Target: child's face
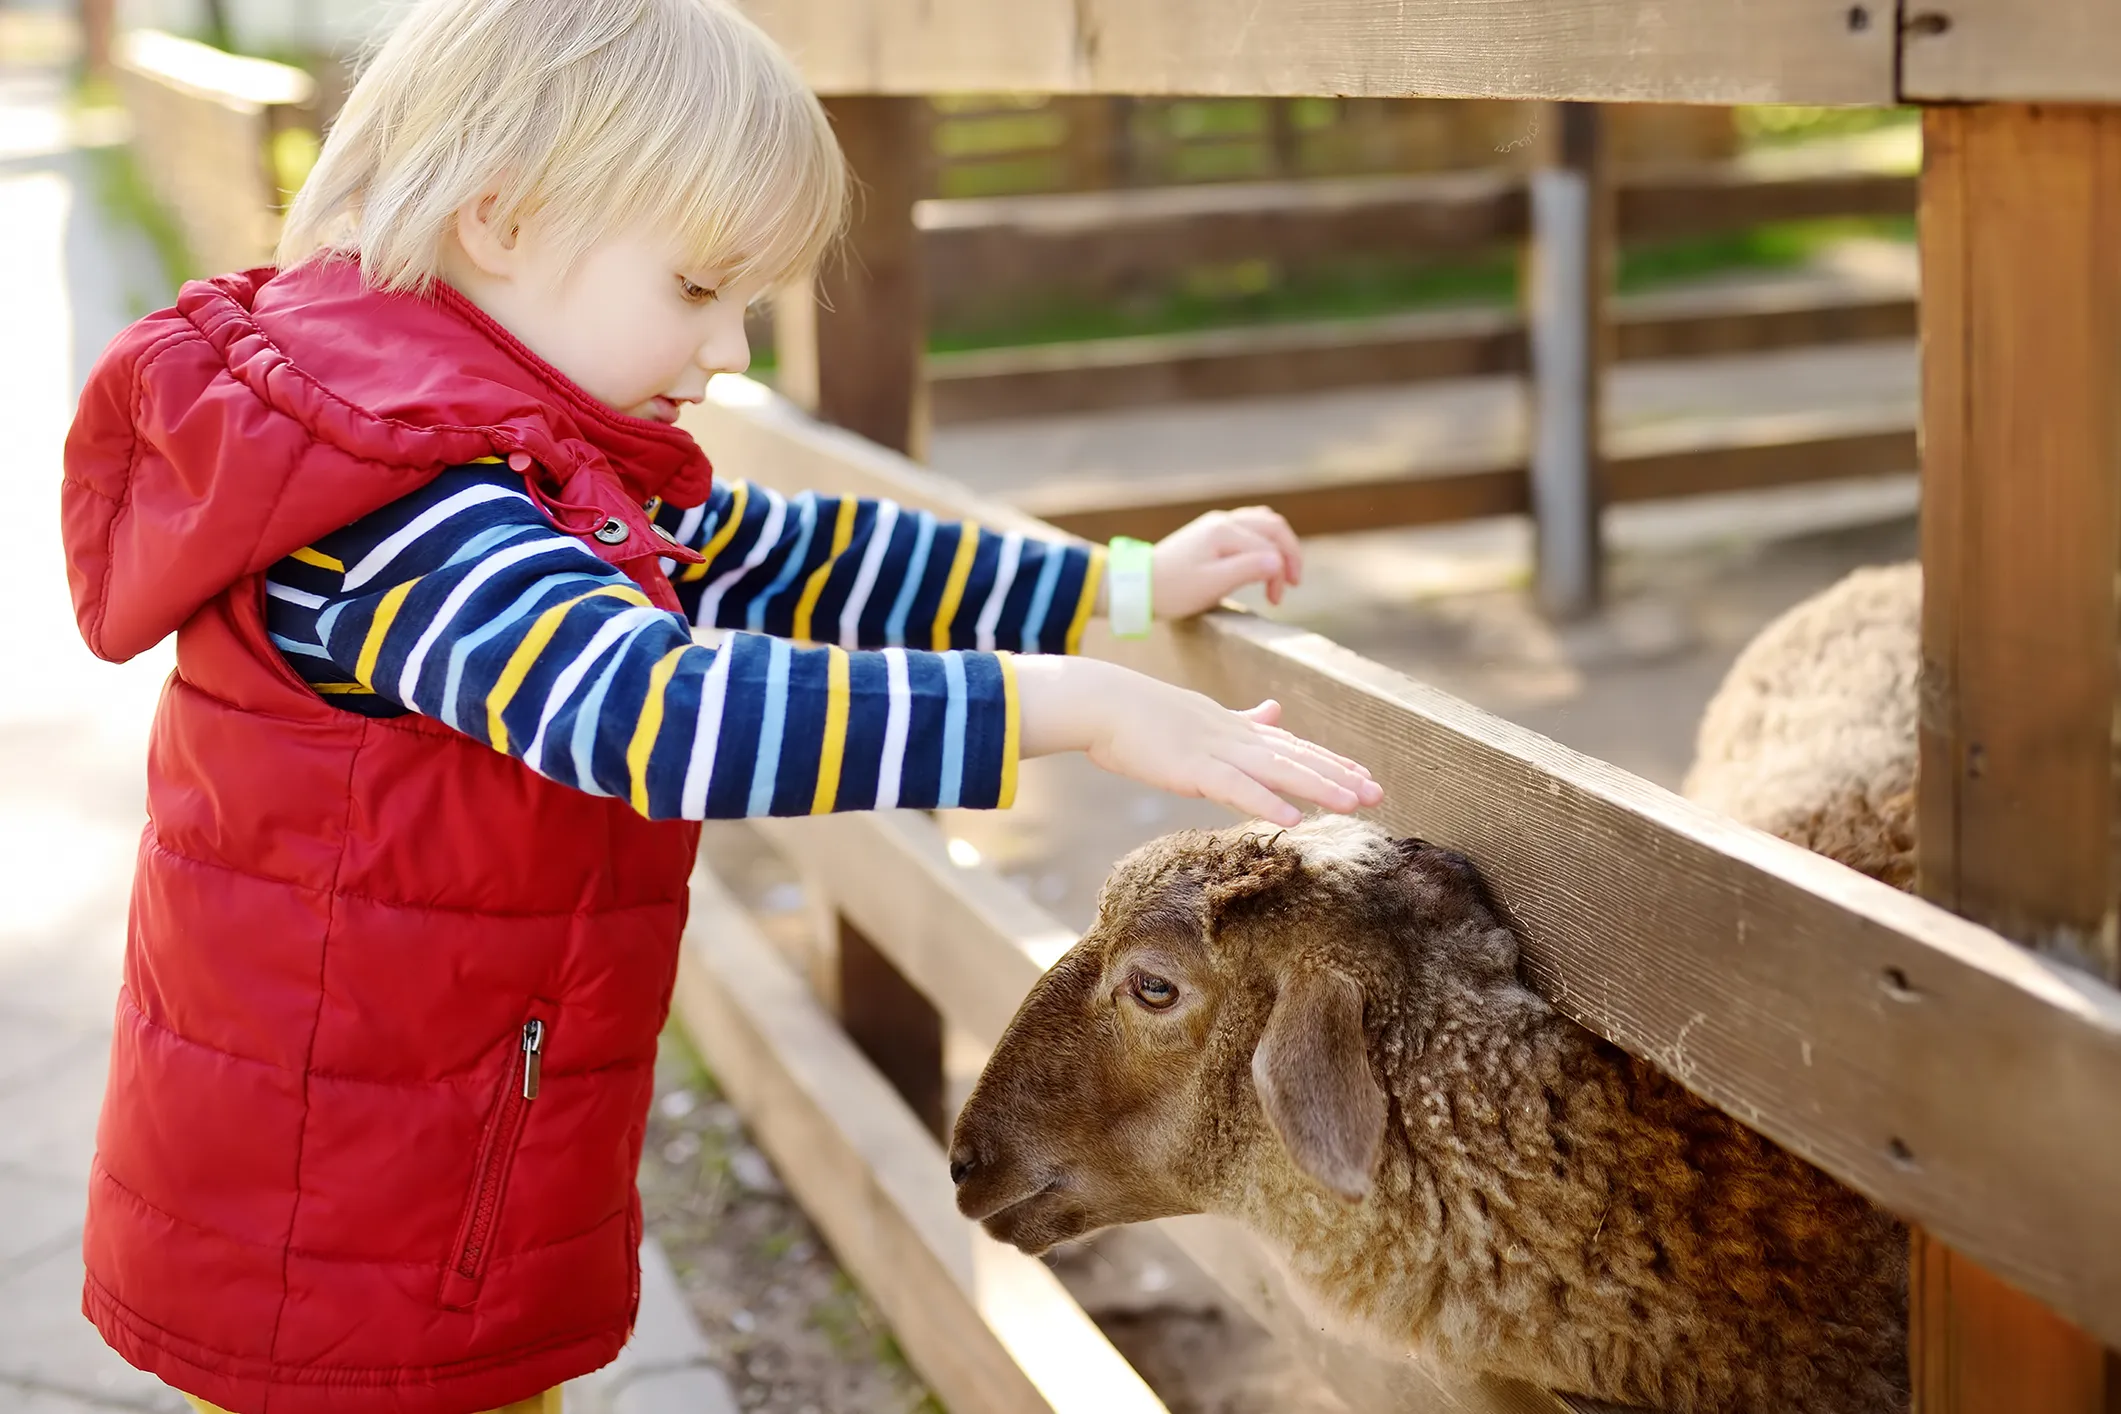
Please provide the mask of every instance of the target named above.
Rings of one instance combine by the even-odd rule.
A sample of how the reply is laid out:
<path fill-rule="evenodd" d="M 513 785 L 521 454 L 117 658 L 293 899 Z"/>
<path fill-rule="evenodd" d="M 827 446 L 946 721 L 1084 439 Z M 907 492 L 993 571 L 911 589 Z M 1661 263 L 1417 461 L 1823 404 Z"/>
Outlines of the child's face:
<path fill-rule="evenodd" d="M 465 261 L 449 261 L 452 282 L 531 349 L 599 400 L 622 412 L 666 422 L 676 420 L 681 403 L 700 400 L 713 373 L 745 371 L 751 359 L 744 326 L 745 306 L 760 292 L 754 283 L 730 283 L 720 270 L 685 268 L 668 243 L 642 231 L 603 237 L 567 269 L 531 225 L 505 235 L 480 228 L 474 216 L 474 230 L 460 230 Z"/>

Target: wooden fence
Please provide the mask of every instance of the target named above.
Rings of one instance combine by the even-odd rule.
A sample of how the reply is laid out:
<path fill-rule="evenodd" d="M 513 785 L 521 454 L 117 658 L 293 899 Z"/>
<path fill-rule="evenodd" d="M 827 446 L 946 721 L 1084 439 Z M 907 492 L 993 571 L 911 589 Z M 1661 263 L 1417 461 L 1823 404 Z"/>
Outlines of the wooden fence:
<path fill-rule="evenodd" d="M 1226 614 L 1114 654 L 1232 702 L 1281 697 L 1295 728 L 1374 764 L 1389 788 L 1386 823 L 1472 852 L 1523 924 L 1532 977 L 1568 1013 L 1914 1222 L 1913 1373 L 1923 1414 L 2112 1414 L 2121 1391 L 2121 1230 L 2121 897 L 2115 743 L 2121 491 L 2121 31 L 2113 0 L 1960 0 L 1935 10 L 1731 0 L 1544 0 L 1513 8 L 1323 0 L 1297 7 L 1228 0 L 1029 0 L 1004 12 L 970 2 L 891 6 L 892 23 L 857 23 L 858 0 L 755 0 L 755 11 L 867 136 L 849 144 L 874 193 L 856 245 L 881 256 L 813 315 L 792 381 L 829 420 L 902 446 L 916 422 L 912 191 L 890 168 L 894 95 L 975 89 L 1873 103 L 1925 100 L 1923 395 L 1925 616 L 1919 861 L 1924 903 L 1720 819 L 1305 634 Z M 850 818 L 785 825 L 834 912 L 816 994 L 754 944 L 709 882 L 684 966 L 681 1006 L 733 1093 L 946 1403 L 981 1409 L 1151 1408 L 1151 1398 L 1050 1286 L 995 1255 L 950 1214 L 940 1151 L 923 1135 L 942 1020 L 987 1037 L 1068 936 L 995 882 L 948 864 L 922 821 Z M 1025 526 L 857 436 L 817 424 L 751 383 L 724 379 L 692 422 L 726 471 L 792 487 L 887 494 L 936 511 Z M 1173 1233 L 1363 1411 L 1557 1409 L 1554 1396 L 1401 1362 L 1350 1360 L 1289 1317 L 1247 1242 L 1200 1223 Z M 1536 357 L 1576 370 L 1577 421 L 1606 329 L 1585 260 L 1534 309 Z M 1547 217 L 1598 237 L 1597 150 L 1584 143 L 1551 156 Z M 1530 494 L 1593 508 L 1595 461 L 1582 439 L 1543 451 Z M 841 1104 L 812 1047 L 851 1085 L 881 1058 L 919 1105 Z"/>
<path fill-rule="evenodd" d="M 145 179 L 182 234 L 190 257 L 199 268 L 217 273 L 267 263 L 277 241 L 283 201 L 271 153 L 274 137 L 315 98 L 315 84 L 301 69 L 235 55 L 155 31 L 131 31 L 117 42 L 114 69 L 133 127 L 133 145 Z"/>
<path fill-rule="evenodd" d="M 1519 171 L 1493 170 L 922 202 L 917 208 L 927 315 L 937 329 L 975 329 L 1061 307 L 1142 297 L 1205 271 L 1257 266 L 1278 278 L 1303 277 L 1352 258 L 1450 259 L 1520 246 L 1532 236 L 1528 179 Z M 1399 381 L 1524 372 L 1529 360 L 1522 317 L 1508 310 L 1472 310 L 932 354 L 926 364 L 932 419 L 939 424 L 1190 399 L 1235 398 Z M 1743 160 L 1617 172 L 1613 240 L 1623 245 L 1720 235 L 1768 224 L 1819 218 L 1907 216 L 1915 211 L 1915 177 L 1858 165 L 1838 156 L 1766 170 Z M 1818 281 L 1645 296 L 1615 302 L 1617 358 L 1677 358 L 1914 335 L 1915 291 L 1889 282 Z"/>

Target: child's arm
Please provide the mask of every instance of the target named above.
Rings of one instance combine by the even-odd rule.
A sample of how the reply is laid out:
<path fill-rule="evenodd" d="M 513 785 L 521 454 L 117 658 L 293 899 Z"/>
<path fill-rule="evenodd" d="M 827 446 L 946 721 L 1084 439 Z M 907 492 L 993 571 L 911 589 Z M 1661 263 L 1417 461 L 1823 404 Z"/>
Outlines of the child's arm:
<path fill-rule="evenodd" d="M 1085 546 L 1001 533 L 945 520 L 882 500 L 800 495 L 787 499 L 768 487 L 719 482 L 706 505 L 686 510 L 658 507 L 655 520 L 681 542 L 707 556 L 701 564 L 677 569 L 672 578 L 688 616 L 696 625 L 762 632 L 851 648 L 897 646 L 1053 653 L 1073 652 L 1095 604 L 1102 554 Z"/>
<path fill-rule="evenodd" d="M 679 541 L 707 556 L 703 563 L 678 570 L 673 579 L 689 618 L 701 627 L 740 628 L 851 647 L 907 646 L 1073 654 L 1091 614 L 1105 612 L 1104 549 L 995 532 L 878 500 L 800 495 L 791 501 L 762 486 L 718 483 L 708 503 L 688 510 L 659 507 L 655 519 Z M 1271 603 L 1301 577 L 1301 554 L 1294 534 L 1278 513 L 1255 507 L 1203 516 L 1157 544 L 1154 556 L 1154 601 L 1158 618 L 1183 618 L 1204 611 L 1247 584 L 1264 583 Z"/>
<path fill-rule="evenodd" d="M 635 585 L 548 524 L 508 472 L 463 468 L 274 567 L 267 582 L 274 639 L 320 693 L 377 716 L 410 709 L 442 720 L 561 783 L 623 799 L 653 818 L 815 813 L 839 809 L 1008 805 L 1020 755 L 1081 748 L 1112 770 L 1278 820 L 1294 817 L 1275 790 L 1342 810 L 1374 801 L 1377 789 L 1358 768 L 1275 729 L 1269 712 L 1241 713 L 1104 663 L 966 652 L 850 652 L 739 633 L 715 650 L 696 645 L 680 617 L 651 607 Z"/>

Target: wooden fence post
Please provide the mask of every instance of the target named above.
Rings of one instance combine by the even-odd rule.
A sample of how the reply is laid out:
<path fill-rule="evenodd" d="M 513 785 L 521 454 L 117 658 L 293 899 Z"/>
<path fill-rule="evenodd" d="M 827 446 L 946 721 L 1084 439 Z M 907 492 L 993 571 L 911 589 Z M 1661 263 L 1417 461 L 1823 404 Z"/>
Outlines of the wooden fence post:
<path fill-rule="evenodd" d="M 1602 577 L 1600 441 L 1603 368 L 1608 359 L 1609 330 L 1604 308 L 1611 274 L 1614 205 L 1601 136 L 1601 112 L 1596 105 L 1570 102 L 1550 105 L 1548 157 L 1531 180 L 1532 246 L 1527 290 L 1531 373 L 1530 495 L 1535 528 L 1535 582 L 1541 606 L 1556 617 L 1582 616 L 1599 607 Z"/>
<path fill-rule="evenodd" d="M 918 457 L 926 435 L 921 370 L 925 339 L 924 291 L 913 209 L 927 176 L 927 102 L 917 97 L 841 96 L 823 99 L 857 183 L 852 224 L 844 250 L 830 257 L 809 291 L 786 289 L 776 303 L 775 336 L 781 390 L 823 420 L 854 430 L 873 441 Z"/>
<path fill-rule="evenodd" d="M 2116 908 L 2121 899 L 2116 714 L 2121 698 L 2115 582 L 2121 571 L 2121 160 L 2121 109 L 1989 105 L 1933 109 L 1926 116 L 1922 214 L 1925 611 L 1918 820 L 1920 889 L 1927 897 L 2041 950 L 2121 980 Z M 1920 1414 L 2112 1414 L 2121 1409 L 2121 1366 L 2093 1340 L 1969 1259 L 1918 1232 L 1911 1278 L 1911 1356 Z"/>

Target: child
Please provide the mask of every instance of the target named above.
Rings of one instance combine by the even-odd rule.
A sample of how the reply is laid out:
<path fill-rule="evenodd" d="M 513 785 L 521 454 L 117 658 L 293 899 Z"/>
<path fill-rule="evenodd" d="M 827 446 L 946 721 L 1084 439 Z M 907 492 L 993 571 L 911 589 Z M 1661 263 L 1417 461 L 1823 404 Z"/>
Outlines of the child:
<path fill-rule="evenodd" d="M 673 421 L 713 373 L 746 367 L 745 303 L 817 261 L 840 224 L 845 180 L 828 126 L 791 66 L 723 0 L 423 0 L 360 80 L 289 220 L 279 267 L 197 284 L 117 340 L 95 369 L 68 444 L 64 520 L 75 606 L 91 647 L 122 660 L 176 631 L 179 655 L 150 744 L 150 798 L 86 1232 L 85 1311 L 123 1356 L 212 1408 L 247 1414 L 469 1414 L 540 1396 L 616 1355 L 634 1318 L 641 1219 L 633 1181 L 701 817 L 1009 804 L 1020 758 L 1073 749 L 1133 778 L 1290 823 L 1296 799 L 1348 811 L 1381 795 L 1361 768 L 1278 730 L 1272 702 L 1244 713 L 1103 663 L 1065 657 L 1091 612 L 1143 613 L 1140 575 L 1104 575 L 1104 553 L 949 524 L 890 505 L 711 484 L 707 460 Z M 1154 605 L 1164 616 L 1201 612 L 1243 582 L 1295 583 L 1297 546 L 1279 517 L 1253 510 L 1188 526 L 1153 551 Z M 736 630 L 716 649 L 694 644 L 690 625 Z"/>

